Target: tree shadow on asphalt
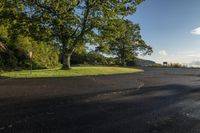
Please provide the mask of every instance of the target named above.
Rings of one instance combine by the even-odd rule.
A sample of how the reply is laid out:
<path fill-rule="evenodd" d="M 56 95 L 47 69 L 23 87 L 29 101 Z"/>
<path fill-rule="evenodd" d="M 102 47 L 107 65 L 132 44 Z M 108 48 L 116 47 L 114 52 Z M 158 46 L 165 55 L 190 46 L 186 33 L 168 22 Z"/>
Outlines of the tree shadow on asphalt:
<path fill-rule="evenodd" d="M 199 102 L 200 88 L 198 88 L 180 85 L 164 85 L 166 86 L 144 87 L 139 90 L 131 89 L 125 89 L 114 91 L 110 91 L 98 93 L 90 93 L 82 95 L 71 95 L 31 99 L 22 97 L 4 98 L 0 99 L 1 103 L 0 104 L 0 132 L 9 132 L 17 133 L 26 132 L 33 133 L 37 132 L 44 133 L 52 133 L 57 132 L 70 133 L 141 133 L 145 132 L 149 133 L 164 132 L 174 133 L 181 132 L 185 133 L 192 132 L 199 132 L 198 128 L 200 120 L 191 116 L 189 110 L 185 109 L 194 101 Z M 200 106 L 193 107 L 192 110 L 198 110 L 200 107 Z"/>

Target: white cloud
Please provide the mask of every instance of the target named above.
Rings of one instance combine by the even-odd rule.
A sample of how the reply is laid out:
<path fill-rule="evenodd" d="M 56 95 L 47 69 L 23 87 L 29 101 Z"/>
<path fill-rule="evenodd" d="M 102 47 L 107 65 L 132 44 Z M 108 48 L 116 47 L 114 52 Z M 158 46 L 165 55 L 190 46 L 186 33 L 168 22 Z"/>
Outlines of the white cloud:
<path fill-rule="evenodd" d="M 168 55 L 166 51 L 165 50 L 161 50 L 160 52 L 159 50 L 159 54 L 162 56 L 167 56 Z"/>
<path fill-rule="evenodd" d="M 188 57 L 200 58 L 200 54 L 191 54 L 187 56 L 190 56 Z"/>
<path fill-rule="evenodd" d="M 195 35 L 200 35 L 200 27 L 197 28 L 193 30 L 192 31 L 191 33 Z"/>

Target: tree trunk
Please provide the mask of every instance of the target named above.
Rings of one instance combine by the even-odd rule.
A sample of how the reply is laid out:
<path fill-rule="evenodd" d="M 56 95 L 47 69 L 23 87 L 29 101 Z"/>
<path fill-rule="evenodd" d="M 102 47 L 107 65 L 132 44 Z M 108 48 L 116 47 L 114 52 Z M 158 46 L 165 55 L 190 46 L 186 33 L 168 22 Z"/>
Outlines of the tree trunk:
<path fill-rule="evenodd" d="M 126 66 L 126 63 L 124 57 L 122 57 L 121 60 L 121 64 L 122 66 Z"/>
<path fill-rule="evenodd" d="M 64 56 L 63 61 L 62 69 L 67 70 L 67 69 L 71 69 L 71 54 L 68 54 Z"/>
<path fill-rule="evenodd" d="M 126 66 L 125 55 L 125 46 L 126 45 L 122 44 L 122 57 L 121 55 L 122 66 Z"/>
<path fill-rule="evenodd" d="M 67 43 L 63 41 L 62 50 L 62 55 L 61 59 L 62 57 L 61 61 L 62 65 L 62 69 L 65 70 L 71 69 L 71 64 L 70 60 L 71 62 L 71 57 L 72 53 L 67 53 L 70 52 L 66 49 Z"/>

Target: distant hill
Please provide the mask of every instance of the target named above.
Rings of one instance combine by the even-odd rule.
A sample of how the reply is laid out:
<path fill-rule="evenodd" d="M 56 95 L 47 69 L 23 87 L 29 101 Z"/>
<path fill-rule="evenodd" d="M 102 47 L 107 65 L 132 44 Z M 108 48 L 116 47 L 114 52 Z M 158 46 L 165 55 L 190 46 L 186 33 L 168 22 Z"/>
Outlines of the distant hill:
<path fill-rule="evenodd" d="M 135 62 L 136 65 L 139 66 L 153 66 L 157 64 L 156 62 L 149 60 L 141 59 L 137 58 Z"/>

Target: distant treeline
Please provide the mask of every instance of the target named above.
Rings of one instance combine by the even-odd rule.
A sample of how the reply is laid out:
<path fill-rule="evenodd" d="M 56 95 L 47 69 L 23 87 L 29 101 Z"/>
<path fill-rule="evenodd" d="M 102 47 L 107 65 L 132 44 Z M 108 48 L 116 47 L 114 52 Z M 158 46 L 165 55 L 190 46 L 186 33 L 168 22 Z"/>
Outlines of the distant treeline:
<path fill-rule="evenodd" d="M 170 63 L 166 65 L 164 65 L 155 63 L 147 66 L 156 67 L 161 67 L 174 68 L 189 68 L 189 66 L 179 63 Z"/>

